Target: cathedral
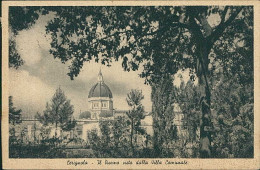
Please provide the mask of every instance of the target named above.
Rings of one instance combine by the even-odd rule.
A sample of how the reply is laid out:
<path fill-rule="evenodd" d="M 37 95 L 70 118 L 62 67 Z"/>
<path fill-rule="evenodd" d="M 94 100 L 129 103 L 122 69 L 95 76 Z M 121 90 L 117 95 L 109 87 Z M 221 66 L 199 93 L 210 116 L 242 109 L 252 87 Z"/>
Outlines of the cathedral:
<path fill-rule="evenodd" d="M 119 117 L 123 117 L 128 118 L 126 112 L 129 110 L 117 110 L 113 108 L 113 96 L 111 91 L 108 85 L 105 83 L 101 70 L 100 70 L 97 77 L 97 81 L 92 87 L 89 92 L 88 99 L 88 110 L 91 114 L 90 118 L 82 120 L 78 119 L 78 125 L 82 124 L 81 125 L 81 127 L 79 131 L 81 131 L 81 138 L 85 140 L 87 139 L 87 132 L 93 129 L 97 129 L 100 134 L 99 123 L 99 121 L 102 120 L 112 119 L 113 120 L 118 118 Z M 152 125 L 152 119 L 151 115 L 148 115 L 150 113 L 146 113 L 146 117 L 145 119 L 141 121 L 141 126 L 151 135 L 153 134 Z"/>
<path fill-rule="evenodd" d="M 103 76 L 100 69 L 98 76 L 98 82 L 91 88 L 89 92 L 88 99 L 89 110 L 91 113 L 91 119 L 99 119 L 102 117 L 111 117 L 114 115 L 113 111 L 113 96 L 111 91 L 107 85 L 105 83 L 103 79 Z"/>

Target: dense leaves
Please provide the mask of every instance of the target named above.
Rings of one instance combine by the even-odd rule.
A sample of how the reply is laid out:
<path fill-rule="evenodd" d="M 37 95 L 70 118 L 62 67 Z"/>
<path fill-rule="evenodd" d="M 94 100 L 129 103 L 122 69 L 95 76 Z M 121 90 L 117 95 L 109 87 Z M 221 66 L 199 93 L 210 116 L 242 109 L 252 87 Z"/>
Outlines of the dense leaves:
<path fill-rule="evenodd" d="M 134 153 L 134 147 L 133 140 L 134 134 L 138 134 L 139 133 L 143 135 L 145 132 L 145 130 L 144 129 L 140 127 L 141 123 L 141 119 L 143 119 L 145 118 L 144 111 L 144 107 L 141 102 L 144 98 L 142 91 L 134 89 L 132 89 L 127 95 L 126 101 L 131 109 L 126 113 L 131 123 L 131 134 L 130 138 L 131 146 Z"/>
<path fill-rule="evenodd" d="M 215 48 L 219 43 L 215 43 L 217 39 L 222 44 L 224 38 L 230 37 L 229 44 L 234 44 L 235 38 L 242 39 L 246 36 L 238 36 L 241 31 L 246 29 L 246 26 L 251 26 L 252 11 L 251 7 L 219 7 L 210 7 L 206 6 L 200 7 L 179 7 L 163 6 L 157 7 L 150 6 L 146 7 L 39 7 L 11 7 L 10 14 L 10 24 L 13 29 L 18 31 L 29 26 L 34 23 L 37 18 L 39 13 L 45 14 L 52 10 L 56 13 L 55 17 L 48 25 L 46 31 L 52 35 L 51 52 L 55 58 L 59 58 L 63 62 L 71 61 L 70 71 L 69 74 L 71 78 L 78 75 L 85 61 L 93 60 L 109 65 L 112 60 L 122 58 L 122 64 L 125 70 L 137 70 L 143 62 L 144 68 L 142 75 L 143 77 L 152 78 L 153 74 L 158 75 L 164 71 L 174 74 L 180 69 L 185 68 L 189 68 L 194 72 L 198 61 L 196 57 L 199 49 L 202 48 L 200 42 L 207 46 L 207 50 L 208 54 L 212 47 L 215 49 L 219 49 L 224 52 L 224 48 Z M 220 24 L 212 27 L 208 24 L 207 17 L 213 15 L 219 15 L 221 19 Z M 243 14 L 236 18 L 238 14 L 242 9 Z M 20 11 L 21 15 L 17 15 L 16 11 Z M 239 33 L 233 28 L 240 29 Z M 235 20 L 235 22 L 231 27 L 230 24 Z M 235 33 L 237 36 L 230 36 Z"/>
<path fill-rule="evenodd" d="M 118 120 L 112 121 L 102 121 L 99 123 L 100 129 L 100 133 L 102 134 L 98 134 L 98 131 L 95 129 L 89 132 L 88 135 L 88 139 L 90 146 L 93 150 L 96 157 L 104 157 L 102 158 L 111 157 L 117 158 L 120 157 L 129 157 L 130 155 L 130 127 L 128 122 L 123 118 L 119 118 Z"/>
<path fill-rule="evenodd" d="M 11 38 L 9 41 L 9 67 L 17 69 L 22 65 L 24 64 L 24 61 L 19 54 L 17 50 L 16 41 L 15 42 L 14 38 Z"/>
<path fill-rule="evenodd" d="M 172 142 L 177 139 L 177 131 L 173 129 L 175 129 L 173 121 L 175 115 L 174 114 L 174 109 L 173 105 L 175 101 L 175 94 L 173 90 L 172 78 L 170 76 L 166 76 L 161 78 L 160 84 L 155 84 L 152 88 L 152 95 L 151 97 L 153 105 L 152 111 L 153 119 L 153 126 L 154 132 L 153 141 L 156 157 L 173 157 L 173 153 L 168 148 Z"/>
<path fill-rule="evenodd" d="M 18 126 L 21 122 L 21 116 L 22 116 L 21 114 L 22 110 L 20 109 L 16 109 L 16 107 L 14 105 L 13 101 L 13 97 L 11 96 L 9 96 L 9 143 L 10 145 L 21 142 L 17 138 L 17 130 L 18 132 L 17 124 Z"/>
<path fill-rule="evenodd" d="M 199 141 L 198 130 L 200 129 L 201 111 L 200 105 L 198 105 L 198 104 L 200 100 L 200 96 L 198 87 L 190 80 L 186 83 L 182 80 L 180 87 L 176 87 L 175 90 L 177 102 L 179 105 L 181 111 L 184 115 L 183 122 L 183 126 L 188 132 L 187 138 L 188 142 L 192 143 L 193 157 L 197 157 L 199 148 L 198 147 Z"/>
<path fill-rule="evenodd" d="M 21 57 L 17 50 L 16 40 L 15 39 L 19 32 L 20 31 L 25 29 L 29 29 L 35 22 L 39 17 L 39 13 L 37 11 L 41 8 L 39 7 L 13 7 L 9 8 L 9 26 L 10 30 L 9 35 L 10 33 L 9 40 L 9 67 L 16 68 L 16 69 L 20 67 L 20 66 L 24 64 L 24 60 Z"/>
<path fill-rule="evenodd" d="M 24 29 L 27 29 L 34 24 L 37 19 L 39 18 L 39 14 L 41 7 L 21 7 L 15 6 L 17 7 L 10 7 L 9 10 L 9 24 L 14 34 L 18 34 L 18 32 Z"/>
<path fill-rule="evenodd" d="M 113 112 L 111 111 L 102 111 L 99 115 L 99 117 L 106 118 L 113 117 Z"/>
<path fill-rule="evenodd" d="M 9 123 L 13 125 L 18 124 L 16 123 L 21 123 L 21 114 L 22 110 L 21 109 L 17 110 L 13 103 L 13 97 L 11 96 L 9 96 Z"/>
<path fill-rule="evenodd" d="M 56 128 L 59 127 L 63 130 L 69 130 L 75 127 L 75 121 L 72 120 L 72 116 L 73 112 L 74 112 L 73 107 L 70 103 L 70 99 L 69 101 L 60 87 L 56 90 L 56 91 L 52 99 L 50 104 L 47 103 L 46 105 L 46 109 L 43 113 L 43 115 L 38 114 L 37 117 L 43 124 L 43 125 L 47 125 L 52 124 L 50 125 L 55 125 Z"/>
<path fill-rule="evenodd" d="M 91 117 L 91 113 L 89 111 L 86 111 L 81 113 L 80 112 L 79 119 L 90 119 Z"/>
<path fill-rule="evenodd" d="M 237 73 L 233 74 L 232 78 L 226 77 L 220 66 L 211 78 L 212 94 L 212 98 L 213 102 L 211 107 L 214 132 L 212 135 L 212 145 L 213 157 L 220 158 L 253 158 L 254 138 L 254 118 L 253 105 L 254 101 L 253 94 L 253 82 L 248 81 L 243 85 L 239 79 L 243 77 Z M 189 142 L 193 142 L 193 146 L 197 146 L 198 139 L 196 132 L 199 128 L 201 115 L 200 110 L 200 106 L 197 105 L 199 98 L 198 90 L 196 89 L 199 87 L 189 80 L 187 83 L 182 82 L 182 83 L 178 89 L 178 100 L 181 110 L 185 116 L 183 123 L 188 130 Z M 193 147 L 194 156 L 198 154 L 198 148 Z"/>
<path fill-rule="evenodd" d="M 254 143 L 254 109 L 253 105 L 254 101 L 253 94 L 253 83 L 245 85 L 239 83 L 240 76 L 236 73 L 233 78 L 229 79 L 223 76 L 220 76 L 214 88 L 213 96 L 215 101 L 213 105 L 214 113 L 215 134 L 213 138 L 213 145 L 216 157 L 234 157 L 251 158 L 253 157 Z"/>
<path fill-rule="evenodd" d="M 253 17 L 252 12 L 253 14 L 253 8 L 249 7 L 245 7 L 242 12 L 243 20 L 238 19 L 233 21 L 231 25 L 224 31 L 219 40 L 216 41 L 211 54 L 210 58 L 214 59 L 211 66 L 212 66 L 211 70 L 221 65 L 225 75 L 230 78 L 235 74 L 238 76 L 238 81 L 243 84 L 247 83 L 251 83 L 253 80 L 253 72 L 254 68 L 253 59 Z"/>

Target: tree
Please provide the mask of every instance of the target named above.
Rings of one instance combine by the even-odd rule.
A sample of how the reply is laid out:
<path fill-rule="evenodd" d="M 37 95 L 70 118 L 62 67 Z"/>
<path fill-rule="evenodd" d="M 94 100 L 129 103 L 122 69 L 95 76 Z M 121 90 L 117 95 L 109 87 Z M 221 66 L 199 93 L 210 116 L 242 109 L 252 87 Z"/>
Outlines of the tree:
<path fill-rule="evenodd" d="M 69 101 L 60 87 L 59 87 L 53 96 L 50 105 L 47 101 L 46 108 L 46 109 L 43 113 L 43 115 L 38 114 L 38 119 L 45 125 L 51 124 L 55 125 L 56 130 L 55 133 L 55 137 L 57 137 L 57 129 L 59 126 L 62 130 L 66 130 L 66 131 L 70 130 L 75 127 L 75 121 L 72 120 L 72 116 L 74 111 L 73 109 L 73 105 L 70 104 L 70 99 Z"/>
<path fill-rule="evenodd" d="M 99 117 L 106 118 L 113 117 L 113 112 L 111 111 L 102 111 L 99 115 Z"/>
<path fill-rule="evenodd" d="M 91 117 L 91 113 L 89 111 L 86 111 L 81 113 L 80 112 L 79 119 L 90 119 Z"/>
<path fill-rule="evenodd" d="M 17 124 L 15 123 L 20 123 L 21 121 L 21 114 L 22 110 L 21 109 L 17 110 L 15 106 L 14 108 L 13 99 L 13 97 L 11 96 L 9 96 L 9 123 L 13 125 Z"/>
<path fill-rule="evenodd" d="M 141 123 L 141 119 L 144 119 L 145 117 L 144 113 L 144 108 L 141 102 L 144 98 L 144 97 L 141 90 L 132 89 L 127 95 L 126 101 L 131 108 L 131 110 L 130 110 L 126 113 L 131 123 L 131 129 L 130 142 L 133 154 L 134 154 L 134 148 L 133 141 L 134 133 L 141 132 L 139 133 L 144 134 L 144 129 L 143 129 L 140 127 Z"/>
<path fill-rule="evenodd" d="M 193 157 L 198 157 L 199 153 L 198 152 L 199 148 L 196 147 L 199 142 L 197 136 L 197 132 L 200 128 L 200 111 L 201 109 L 199 104 L 198 106 L 198 104 L 200 100 L 200 96 L 198 88 L 190 79 L 186 84 L 182 79 L 182 81 L 179 88 L 175 88 L 176 92 L 176 99 L 181 111 L 184 115 L 183 122 L 184 128 L 187 129 L 188 133 L 188 142 L 192 143 L 193 147 Z"/>
<path fill-rule="evenodd" d="M 253 81 L 249 78 L 253 76 L 253 70 L 249 71 L 241 70 L 234 73 L 232 69 L 228 70 L 224 70 L 222 66 L 218 65 L 210 78 L 212 89 L 212 100 L 214 101 L 211 108 L 214 133 L 212 133 L 212 156 L 216 158 L 249 158 L 253 157 L 253 149 L 254 133 L 253 126 L 254 122 L 253 115 L 253 105 L 254 101 L 253 96 Z M 199 113 L 200 109 L 197 104 L 200 99 L 197 88 L 199 87 L 189 80 L 186 84 L 182 82 L 178 91 L 177 98 L 180 105 L 181 109 L 185 116 L 184 123 L 187 127 L 189 133 L 190 141 L 196 141 L 196 131 L 199 127 L 200 117 Z M 194 148 L 194 157 L 198 148 Z M 240 64 L 231 66 L 239 68 Z M 244 81 L 246 79 L 249 81 Z"/>
<path fill-rule="evenodd" d="M 213 112 L 214 112 L 213 117 L 214 122 L 215 132 L 212 138 L 213 142 L 213 148 L 214 156 L 218 158 L 224 158 L 228 157 L 237 158 L 252 158 L 254 154 L 254 118 L 253 105 L 254 101 L 253 88 L 253 82 L 241 83 L 241 78 L 245 79 L 238 74 L 231 74 L 234 76 L 232 78 L 228 78 L 221 72 L 214 76 L 216 82 L 214 86 L 214 91 L 212 96 L 215 102 L 212 104 Z"/>
<path fill-rule="evenodd" d="M 172 77 L 168 75 L 163 76 L 165 77 L 161 77 L 160 83 L 157 83 L 152 86 L 152 93 L 151 97 L 153 105 L 152 109 L 153 121 L 153 128 L 154 132 L 153 141 L 154 147 L 155 157 L 168 157 L 173 156 L 169 149 L 168 148 L 169 144 L 175 139 L 176 139 L 176 131 L 174 131 L 174 126 L 173 122 L 174 116 L 174 106 L 173 108 L 175 94 L 174 93 L 173 89 Z"/>
<path fill-rule="evenodd" d="M 92 148 L 94 152 L 96 157 L 106 158 L 110 157 L 117 158 L 123 158 L 130 157 L 130 138 L 129 140 L 130 133 L 129 128 L 130 130 L 130 124 L 125 118 L 121 117 L 120 118 L 113 120 L 100 121 L 99 124 L 101 134 L 99 135 L 96 129 L 92 130 L 88 133 L 88 140 L 90 144 L 91 150 Z M 138 158 L 138 155 L 134 155 L 137 156 Z"/>
<path fill-rule="evenodd" d="M 146 82 L 153 85 L 165 72 L 174 75 L 178 70 L 185 69 L 189 69 L 191 80 L 198 76 L 199 84 L 201 113 L 203 120 L 200 129 L 200 133 L 201 141 L 208 141 L 206 145 L 201 145 L 201 151 L 209 149 L 211 144 L 209 126 L 205 124 L 204 119 L 211 116 L 210 108 L 211 106 L 211 89 L 209 81 L 209 68 L 211 61 L 218 60 L 228 70 L 239 58 L 239 61 L 251 61 L 252 59 L 245 56 L 246 53 L 252 54 L 252 51 L 248 50 L 248 46 L 252 47 L 253 38 L 252 34 L 253 26 L 253 7 L 247 6 L 168 6 L 147 6 L 143 7 L 63 7 L 41 8 L 42 11 L 56 11 L 55 18 L 48 25 L 46 31 L 52 35 L 52 39 L 50 52 L 55 58 L 59 58 L 63 63 L 67 62 L 71 62 L 68 74 L 72 79 L 78 75 L 84 63 L 93 60 L 109 66 L 113 58 L 117 61 L 121 58 L 124 69 L 128 71 L 133 70 L 137 70 L 142 63 L 144 68 L 141 77 L 146 77 Z M 210 26 L 209 19 L 213 14 L 217 16 L 221 19 L 215 26 Z M 203 156 L 206 157 L 211 157 L 210 153 Z M 237 44 L 238 42 L 242 43 L 240 48 Z"/>
<path fill-rule="evenodd" d="M 16 140 L 15 135 L 16 131 L 15 129 L 15 125 L 21 123 L 21 114 L 22 110 L 20 109 L 17 110 L 15 106 L 14 108 L 13 99 L 13 97 L 11 96 L 9 96 L 9 124 L 10 130 L 9 128 L 10 138 L 10 143 L 12 143 Z"/>
<path fill-rule="evenodd" d="M 9 67 L 18 69 L 20 66 L 24 64 L 24 60 L 21 57 L 17 50 L 16 44 L 16 40 L 15 39 L 18 34 L 19 31 L 30 28 L 35 22 L 39 17 L 38 9 L 39 11 L 40 9 L 40 7 L 16 7 L 12 8 L 13 7 L 9 8 L 9 24 L 10 28 L 9 49 Z"/>

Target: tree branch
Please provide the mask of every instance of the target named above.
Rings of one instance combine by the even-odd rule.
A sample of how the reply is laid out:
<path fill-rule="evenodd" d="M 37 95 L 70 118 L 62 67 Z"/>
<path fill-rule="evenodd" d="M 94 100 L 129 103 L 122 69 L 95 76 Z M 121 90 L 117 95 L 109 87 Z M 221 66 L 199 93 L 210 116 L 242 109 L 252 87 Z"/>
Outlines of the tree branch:
<path fill-rule="evenodd" d="M 197 41 L 203 40 L 204 38 L 204 37 L 200 29 L 200 26 L 196 23 L 195 18 L 195 17 L 188 13 L 189 19 L 190 17 L 189 21 L 190 19 L 190 24 L 189 28 L 191 32 L 196 38 L 197 43 L 200 43 Z"/>
<path fill-rule="evenodd" d="M 231 15 L 227 20 L 226 22 L 223 22 L 223 19 L 221 22 L 216 28 L 214 32 L 208 37 L 209 42 L 211 42 L 213 44 L 221 35 L 224 31 L 237 16 L 241 11 L 244 8 L 242 7 L 241 7 L 238 9 L 232 14 Z"/>
<path fill-rule="evenodd" d="M 205 32 L 205 37 L 209 36 L 209 34 L 210 36 L 212 32 L 212 28 L 209 24 L 205 15 L 205 13 L 203 13 L 199 16 L 201 17 L 198 17 L 198 20 L 201 24 Z"/>
<path fill-rule="evenodd" d="M 97 39 L 97 41 L 92 43 L 88 45 L 93 45 L 97 43 L 98 43 L 98 41 L 101 41 L 116 35 L 119 34 L 124 33 L 131 32 L 134 30 L 128 30 L 124 31 L 118 31 L 114 33 L 100 39 Z M 167 29 L 169 29 L 169 27 L 162 27 L 162 28 L 157 30 L 153 32 L 145 33 L 141 33 L 143 34 L 139 37 L 143 36 L 147 36 L 152 35 L 158 34 L 157 33 L 165 31 Z M 175 22 L 171 23 L 171 26 L 174 27 L 178 27 L 183 28 L 190 29 L 190 26 L 189 25 L 178 22 Z"/>
<path fill-rule="evenodd" d="M 224 9 L 223 13 L 221 17 L 221 23 L 220 24 L 224 23 L 225 22 L 225 18 L 228 10 L 228 6 L 227 5 Z"/>
<path fill-rule="evenodd" d="M 190 28 L 190 26 L 186 24 L 178 22 L 176 23 L 172 23 L 171 25 L 175 27 L 178 26 L 181 28 L 191 29 Z"/>

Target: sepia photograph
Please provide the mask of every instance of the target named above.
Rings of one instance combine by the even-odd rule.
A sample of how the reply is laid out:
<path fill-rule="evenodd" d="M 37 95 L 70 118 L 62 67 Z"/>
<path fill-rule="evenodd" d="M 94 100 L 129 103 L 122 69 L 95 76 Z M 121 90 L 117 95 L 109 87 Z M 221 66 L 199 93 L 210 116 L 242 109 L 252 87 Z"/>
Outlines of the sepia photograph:
<path fill-rule="evenodd" d="M 139 159 L 141 164 L 145 164 L 146 159 L 152 159 L 151 164 L 160 164 L 160 159 L 167 159 L 164 164 L 187 164 L 188 159 L 235 159 L 239 158 L 255 160 L 255 142 L 254 67 L 254 5 L 153 5 L 149 6 L 123 5 L 88 5 L 54 6 L 42 5 L 11 5 L 7 7 L 8 37 L 7 82 L 8 114 L 8 159 L 33 159 L 33 160 L 66 158 L 66 165 L 88 164 L 86 158 L 107 159 L 113 158 L 113 161 L 104 160 L 104 164 L 120 164 L 116 158 L 122 158 L 129 160 L 128 164 L 139 164 L 130 160 Z M 85 158 L 78 162 L 76 158 Z"/>

